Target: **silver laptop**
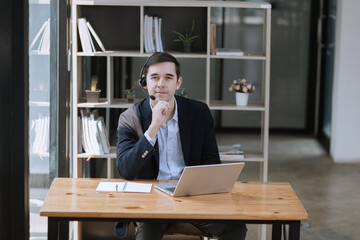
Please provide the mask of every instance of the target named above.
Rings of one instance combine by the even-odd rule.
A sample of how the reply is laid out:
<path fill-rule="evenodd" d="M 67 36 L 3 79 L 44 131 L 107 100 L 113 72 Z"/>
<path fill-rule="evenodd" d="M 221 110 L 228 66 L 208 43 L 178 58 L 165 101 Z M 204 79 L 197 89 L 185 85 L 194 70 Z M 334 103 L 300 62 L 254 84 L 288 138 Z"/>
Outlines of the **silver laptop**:
<path fill-rule="evenodd" d="M 160 190 L 172 196 L 183 196 L 194 195 L 207 194 L 229 192 L 231 191 L 243 168 L 246 163 L 242 162 L 240 163 L 217 164 L 211 165 L 205 165 L 193 166 L 185 167 L 183 172 L 178 182 L 176 183 L 156 184 L 155 187 Z"/>

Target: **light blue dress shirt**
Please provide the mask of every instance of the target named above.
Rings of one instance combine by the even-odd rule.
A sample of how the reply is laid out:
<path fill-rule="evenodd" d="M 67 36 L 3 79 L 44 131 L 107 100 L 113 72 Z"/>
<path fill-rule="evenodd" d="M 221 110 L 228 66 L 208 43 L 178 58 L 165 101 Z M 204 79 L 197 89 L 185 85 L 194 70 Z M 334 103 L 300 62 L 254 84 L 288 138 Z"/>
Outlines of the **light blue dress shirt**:
<path fill-rule="evenodd" d="M 178 119 L 178 109 L 176 99 L 175 101 L 175 112 L 173 118 L 167 122 L 167 127 L 163 124 L 160 128 L 155 138 L 151 138 L 146 131 L 144 134 L 147 139 L 153 147 L 158 139 L 159 155 L 159 172 L 157 178 L 159 180 L 175 180 L 179 179 L 185 166 L 180 137 Z M 150 106 L 152 110 L 152 107 L 150 102 Z"/>

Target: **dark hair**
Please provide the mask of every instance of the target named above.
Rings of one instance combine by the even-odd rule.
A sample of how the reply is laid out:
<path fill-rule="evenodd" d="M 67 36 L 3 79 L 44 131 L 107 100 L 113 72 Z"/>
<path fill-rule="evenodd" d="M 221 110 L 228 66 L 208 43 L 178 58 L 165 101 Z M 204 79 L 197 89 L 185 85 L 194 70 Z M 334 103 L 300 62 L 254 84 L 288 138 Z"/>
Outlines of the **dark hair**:
<path fill-rule="evenodd" d="M 146 77 L 148 70 L 148 68 L 152 65 L 159 63 L 168 62 L 172 62 L 175 64 L 176 74 L 178 79 L 180 76 L 180 64 L 175 57 L 167 53 L 163 52 L 156 52 L 148 59 L 144 67 L 143 74 Z"/>

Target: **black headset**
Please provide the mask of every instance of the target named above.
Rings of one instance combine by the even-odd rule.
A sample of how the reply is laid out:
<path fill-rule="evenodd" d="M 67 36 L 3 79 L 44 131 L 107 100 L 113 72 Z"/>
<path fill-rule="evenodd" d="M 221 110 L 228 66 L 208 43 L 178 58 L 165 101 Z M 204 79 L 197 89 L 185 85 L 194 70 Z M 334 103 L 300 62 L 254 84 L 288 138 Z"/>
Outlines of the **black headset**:
<path fill-rule="evenodd" d="M 160 54 L 160 52 L 156 52 L 154 53 L 149 57 L 147 59 L 141 69 L 140 74 L 138 81 L 139 84 L 142 88 L 146 86 L 147 84 L 146 80 L 146 76 L 144 74 L 144 70 L 149 60 L 155 55 Z"/>

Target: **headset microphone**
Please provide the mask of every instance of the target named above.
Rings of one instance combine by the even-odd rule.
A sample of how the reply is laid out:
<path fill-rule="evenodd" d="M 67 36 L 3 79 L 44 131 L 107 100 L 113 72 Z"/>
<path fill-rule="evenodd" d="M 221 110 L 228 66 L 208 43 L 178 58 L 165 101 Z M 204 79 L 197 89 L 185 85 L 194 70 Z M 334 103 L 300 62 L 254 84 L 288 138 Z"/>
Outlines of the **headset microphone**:
<path fill-rule="evenodd" d="M 153 95 L 149 95 L 150 99 L 155 100 L 156 100 L 156 97 Z M 142 90 L 145 94 L 149 94 L 142 88 L 144 87 L 141 87 Z"/>

